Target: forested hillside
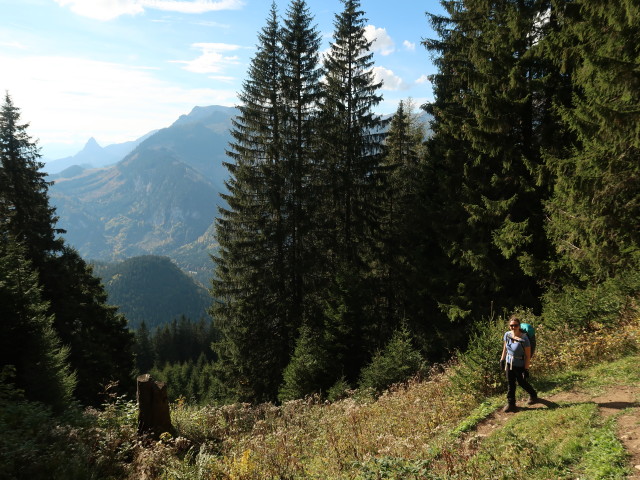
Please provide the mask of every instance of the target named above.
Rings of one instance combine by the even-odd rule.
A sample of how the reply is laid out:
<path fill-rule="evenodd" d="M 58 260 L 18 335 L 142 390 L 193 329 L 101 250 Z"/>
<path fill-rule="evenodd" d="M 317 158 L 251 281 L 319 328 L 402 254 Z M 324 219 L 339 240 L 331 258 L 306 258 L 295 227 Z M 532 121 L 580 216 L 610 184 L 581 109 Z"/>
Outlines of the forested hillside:
<path fill-rule="evenodd" d="M 51 201 L 59 217 L 59 225 L 67 231 L 65 238 L 86 259 L 108 262 L 119 261 L 133 256 L 158 255 L 171 257 L 184 271 L 194 272 L 201 285 L 208 285 L 211 277 L 211 264 L 209 255 L 216 247 L 212 226 L 227 174 L 222 164 L 230 137 L 229 127 L 236 110 L 228 106 L 194 107 L 189 114 L 180 116 L 172 125 L 154 132 L 140 139 L 135 149 L 116 163 L 103 168 L 83 169 L 77 166 L 48 178 L 54 181 L 50 189 Z"/>
<path fill-rule="evenodd" d="M 111 263 L 94 262 L 95 275 L 101 279 L 107 293 L 109 303 L 118 307 L 120 312 L 127 318 L 129 328 L 137 329 L 143 321 L 150 330 L 183 316 L 195 320 L 209 317 L 206 311 L 212 302 L 206 290 L 178 268 L 169 258 L 148 255 Z"/>

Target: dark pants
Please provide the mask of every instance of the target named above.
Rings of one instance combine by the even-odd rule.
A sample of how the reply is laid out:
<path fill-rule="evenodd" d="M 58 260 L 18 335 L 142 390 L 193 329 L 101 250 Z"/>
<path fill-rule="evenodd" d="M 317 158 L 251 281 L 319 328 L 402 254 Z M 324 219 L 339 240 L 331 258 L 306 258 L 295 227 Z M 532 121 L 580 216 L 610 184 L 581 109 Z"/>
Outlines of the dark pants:
<path fill-rule="evenodd" d="M 514 367 L 511 368 L 507 367 L 506 376 L 508 384 L 507 399 L 509 404 L 515 404 L 516 382 L 526 391 L 528 392 L 531 397 L 537 397 L 537 393 L 524 377 L 524 367 Z"/>

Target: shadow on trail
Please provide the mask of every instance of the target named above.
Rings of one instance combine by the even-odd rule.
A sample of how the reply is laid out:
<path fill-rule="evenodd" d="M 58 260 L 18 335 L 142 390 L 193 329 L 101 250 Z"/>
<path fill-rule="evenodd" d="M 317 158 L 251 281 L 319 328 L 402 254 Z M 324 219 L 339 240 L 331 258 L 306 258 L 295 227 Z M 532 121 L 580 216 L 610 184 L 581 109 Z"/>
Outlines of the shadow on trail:
<path fill-rule="evenodd" d="M 558 404 L 552 401 L 541 398 L 539 398 L 537 403 L 545 406 L 550 409 L 555 409 L 560 407 L 561 405 Z"/>
<path fill-rule="evenodd" d="M 636 402 L 613 401 L 615 402 L 609 402 L 595 403 L 599 406 L 597 407 L 616 410 L 624 410 L 628 408 L 633 408 L 640 407 L 640 403 Z"/>
<path fill-rule="evenodd" d="M 518 411 L 532 411 L 539 410 L 542 408 L 537 405 L 544 405 L 548 409 L 566 408 L 566 407 L 571 405 L 561 405 L 552 401 L 541 398 L 538 398 L 538 400 L 534 406 L 526 406 L 518 407 Z"/>
<path fill-rule="evenodd" d="M 526 406 L 518 407 L 518 411 L 530 411 L 541 410 L 541 404 L 548 409 L 570 408 L 577 405 L 590 404 L 595 404 L 600 408 L 614 410 L 619 410 L 621 411 L 627 409 L 640 407 L 640 402 L 628 402 L 622 401 L 604 402 L 586 401 L 570 402 L 572 401 L 558 403 L 545 399 L 539 398 L 537 403 L 533 406 Z"/>

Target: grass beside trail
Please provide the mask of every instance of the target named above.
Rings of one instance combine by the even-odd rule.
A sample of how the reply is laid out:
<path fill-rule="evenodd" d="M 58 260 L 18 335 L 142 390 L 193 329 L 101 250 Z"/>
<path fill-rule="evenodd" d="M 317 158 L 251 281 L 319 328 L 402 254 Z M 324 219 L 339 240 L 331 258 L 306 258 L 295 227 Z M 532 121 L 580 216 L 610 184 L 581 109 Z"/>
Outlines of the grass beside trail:
<path fill-rule="evenodd" d="M 577 402 L 566 402 L 560 401 L 545 408 L 525 410 L 515 415 L 485 438 L 463 437 L 458 436 L 447 443 L 440 455 L 432 461 L 429 476 L 414 478 L 450 479 L 457 478 L 491 479 L 568 480 L 625 479 L 630 472 L 624 447 L 616 436 L 616 419 L 624 410 L 604 420 L 599 413 L 597 404 L 589 400 Z M 639 355 L 634 355 L 577 372 L 565 372 L 548 379 L 545 383 L 556 386 L 552 390 L 558 392 L 563 379 L 571 378 L 570 386 L 580 391 L 585 398 L 596 397 L 606 391 L 626 386 L 637 388 L 640 383 Z M 482 405 L 470 417 L 476 425 Z M 449 456 L 455 456 L 458 460 L 450 461 Z M 485 408 L 487 416 L 493 412 Z M 395 478 L 370 476 L 369 478 Z M 461 431 L 460 425 L 454 432 Z M 549 392 L 541 392 L 542 397 Z"/>
<path fill-rule="evenodd" d="M 186 410 L 173 412 L 179 431 L 189 438 L 200 438 L 200 448 L 178 462 L 174 458 L 166 468 L 167 478 L 213 478 L 241 480 L 277 478 L 301 479 L 322 478 L 364 480 L 393 479 L 451 480 L 455 479 L 566 480 L 624 479 L 629 474 L 625 450 L 615 434 L 617 414 L 605 420 L 600 416 L 597 405 L 593 401 L 567 402 L 560 401 L 547 407 L 520 411 L 486 437 L 475 437 L 474 427 L 503 404 L 503 395 L 486 399 L 480 405 L 473 397 L 451 397 L 446 372 L 428 382 L 416 382 L 387 393 L 375 401 L 366 402 L 349 399 L 331 404 L 317 403 L 311 400 L 288 403 L 281 407 L 270 406 L 254 407 L 239 405 L 214 409 Z M 575 390 L 588 399 L 623 385 L 634 387 L 640 384 L 640 357 L 637 353 L 587 368 L 567 369 L 533 381 L 543 398 L 565 390 Z M 210 443 L 211 437 L 221 439 L 216 443 Z"/>
<path fill-rule="evenodd" d="M 540 327 L 539 347 L 532 370 L 532 381 L 542 398 L 555 401 L 534 409 L 524 409 L 514 415 L 499 415 L 492 421 L 496 429 L 483 422 L 505 403 L 504 379 L 493 357 L 499 353 L 491 331 L 485 354 L 464 367 L 464 355 L 435 370 L 426 378 L 395 387 L 376 398 L 359 391 L 352 397 L 331 403 L 313 398 L 288 402 L 280 406 L 239 404 L 197 407 L 181 402 L 172 406 L 171 416 L 178 436 L 163 434 L 158 442 L 141 441 L 136 434 L 136 403 L 117 398 L 103 409 L 75 413 L 81 416 L 64 426 L 41 407 L 22 403 L 10 404 L 19 411 L 16 415 L 0 407 L 0 478 L 23 478 L 28 466 L 31 479 L 82 480 L 89 478 L 131 480 L 297 480 L 309 479 L 354 480 L 412 479 L 427 480 L 507 479 L 512 480 L 623 480 L 629 475 L 627 454 L 616 435 L 619 418 L 625 422 L 640 413 L 640 318 L 635 317 L 624 324 L 625 342 L 621 342 L 619 325 L 587 332 L 547 332 Z M 593 399 L 606 403 L 610 393 L 624 387 L 628 409 L 606 408 L 606 419 Z M 25 428 L 35 426 L 39 435 L 25 435 Z"/>

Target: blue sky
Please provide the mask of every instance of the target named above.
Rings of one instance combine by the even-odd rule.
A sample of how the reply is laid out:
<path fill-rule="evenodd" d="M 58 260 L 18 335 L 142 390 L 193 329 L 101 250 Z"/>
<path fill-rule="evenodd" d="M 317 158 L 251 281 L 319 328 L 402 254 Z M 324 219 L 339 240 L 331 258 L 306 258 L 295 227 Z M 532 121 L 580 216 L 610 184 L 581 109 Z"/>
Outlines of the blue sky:
<path fill-rule="evenodd" d="M 258 31 L 264 26 L 272 0 L 0 0 L 0 92 L 8 91 L 22 114 L 22 120 L 30 123 L 29 134 L 38 140 L 45 158 L 53 159 L 75 154 L 92 136 L 103 146 L 135 139 L 154 129 L 165 127 L 197 105 L 235 105 L 249 62 L 254 54 Z M 367 33 L 374 41 L 375 73 L 384 81 L 383 100 L 378 113 L 392 113 L 401 99 L 411 98 L 418 104 L 432 99 L 432 87 L 425 77 L 434 71 L 429 55 L 420 43 L 423 38 L 433 37 L 425 12 L 438 13 L 442 9 L 436 0 L 362 0 L 362 7 L 368 19 Z M 343 8 L 340 0 L 307 0 L 308 5 L 324 40 L 322 50 L 329 48 L 335 14 Z M 277 0 L 279 14 L 285 15 L 290 1 Z"/>

